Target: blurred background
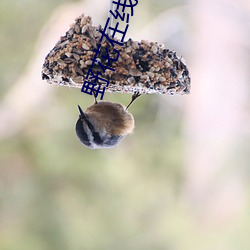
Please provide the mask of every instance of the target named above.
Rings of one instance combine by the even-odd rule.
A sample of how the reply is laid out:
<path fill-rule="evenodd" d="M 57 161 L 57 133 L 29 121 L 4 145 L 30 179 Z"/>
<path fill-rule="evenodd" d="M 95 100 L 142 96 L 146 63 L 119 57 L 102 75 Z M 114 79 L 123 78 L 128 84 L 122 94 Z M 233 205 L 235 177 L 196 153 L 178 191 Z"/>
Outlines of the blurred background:
<path fill-rule="evenodd" d="M 0 250 L 108 250 L 112 249 L 127 250 L 223 250 L 250 250 L 250 87 L 250 0 L 161 0 L 157 1 L 149 0 L 139 1 L 126 36 L 138 41 L 142 39 L 164 43 L 166 48 L 176 51 L 184 57 L 189 68 L 192 80 L 191 94 L 186 96 L 171 96 L 149 95 L 139 98 L 130 110 L 136 121 L 135 133 L 125 139 L 115 149 L 91 150 L 82 146 L 75 135 L 74 126 L 78 117 L 77 104 L 85 108 L 93 103 L 91 96 L 81 93 L 80 89 L 74 89 L 49 85 L 41 80 L 41 70 L 44 58 L 78 15 L 84 13 L 91 16 L 96 25 L 105 24 L 110 1 L 98 0 L 72 1 L 68 0 L 0 0 L 0 199 Z M 124 94 L 106 94 L 105 99 L 126 105 L 132 96 Z"/>

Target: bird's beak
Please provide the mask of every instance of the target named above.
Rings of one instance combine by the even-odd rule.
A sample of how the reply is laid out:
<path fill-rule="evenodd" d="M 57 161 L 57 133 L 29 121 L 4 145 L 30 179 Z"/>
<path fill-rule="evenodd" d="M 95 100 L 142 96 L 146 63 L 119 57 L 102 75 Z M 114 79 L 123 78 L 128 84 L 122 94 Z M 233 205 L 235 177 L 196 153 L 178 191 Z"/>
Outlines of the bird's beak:
<path fill-rule="evenodd" d="M 78 106 L 78 107 L 81 119 L 82 118 L 86 118 L 85 114 L 79 105 Z"/>

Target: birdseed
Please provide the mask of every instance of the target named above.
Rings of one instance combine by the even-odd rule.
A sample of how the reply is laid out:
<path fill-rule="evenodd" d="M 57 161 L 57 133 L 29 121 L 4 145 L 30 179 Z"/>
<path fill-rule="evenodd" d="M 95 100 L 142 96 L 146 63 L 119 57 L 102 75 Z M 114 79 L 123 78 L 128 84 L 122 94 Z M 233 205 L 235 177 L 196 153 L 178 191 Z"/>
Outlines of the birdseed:
<path fill-rule="evenodd" d="M 103 64 L 108 63 L 108 60 L 100 56 L 106 54 L 105 47 L 113 59 L 117 57 L 114 48 L 120 52 L 120 58 L 116 61 L 111 61 L 111 66 L 116 71 L 107 70 L 102 74 L 102 78 L 108 79 L 109 84 L 106 88 L 107 92 L 133 93 L 138 92 L 141 94 L 151 94 L 155 93 L 162 94 L 188 94 L 190 91 L 190 78 L 188 69 L 182 57 L 178 56 L 176 52 L 164 48 L 164 45 L 160 45 L 156 42 L 151 42 L 144 40 L 140 42 L 134 41 L 130 39 L 121 45 L 115 44 L 113 47 L 104 36 L 101 46 L 101 52 L 96 59 Z M 102 35 L 100 32 L 103 28 L 100 26 L 96 27 L 92 25 L 92 20 L 90 16 L 80 15 L 75 22 L 67 32 L 65 36 L 62 36 L 55 46 L 46 57 L 42 70 L 42 79 L 51 84 L 81 88 L 86 78 L 88 71 L 91 67 L 94 50 L 96 50 Z M 95 63 L 92 68 L 93 74 L 101 70 L 99 64 Z M 103 85 L 103 81 L 98 80 L 96 84 Z M 117 41 L 117 39 L 111 38 Z"/>

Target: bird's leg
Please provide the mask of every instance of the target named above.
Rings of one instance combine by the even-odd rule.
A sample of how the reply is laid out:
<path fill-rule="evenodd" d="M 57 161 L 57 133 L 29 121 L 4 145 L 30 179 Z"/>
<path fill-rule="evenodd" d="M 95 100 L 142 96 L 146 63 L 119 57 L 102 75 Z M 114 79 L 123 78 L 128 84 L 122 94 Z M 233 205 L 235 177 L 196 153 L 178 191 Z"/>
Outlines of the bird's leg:
<path fill-rule="evenodd" d="M 94 100 L 94 104 L 95 104 L 99 103 L 97 102 L 96 93 L 97 92 L 93 91 Z"/>
<path fill-rule="evenodd" d="M 140 91 L 138 91 L 136 92 L 132 95 L 132 98 L 129 104 L 127 105 L 126 110 L 128 110 L 128 109 L 135 100 L 140 96 L 142 95 L 138 92 Z"/>

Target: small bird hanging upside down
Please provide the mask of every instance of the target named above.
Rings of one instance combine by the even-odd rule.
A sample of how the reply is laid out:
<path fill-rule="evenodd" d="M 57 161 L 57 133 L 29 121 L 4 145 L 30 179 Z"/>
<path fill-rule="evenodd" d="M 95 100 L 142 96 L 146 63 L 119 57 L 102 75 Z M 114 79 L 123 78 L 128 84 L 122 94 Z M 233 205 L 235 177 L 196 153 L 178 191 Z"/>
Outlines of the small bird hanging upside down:
<path fill-rule="evenodd" d="M 105 148 L 110 148 L 118 145 L 123 138 L 127 135 L 133 132 L 134 126 L 134 119 L 131 113 L 128 112 L 128 109 L 133 102 L 141 95 L 137 91 L 132 97 L 132 99 L 128 106 L 126 107 L 118 103 L 114 103 L 105 101 L 97 102 L 95 97 L 95 103 L 86 109 L 85 113 L 78 104 L 78 107 L 80 114 L 75 127 L 77 136 L 83 144 L 87 147 L 92 149 Z"/>

